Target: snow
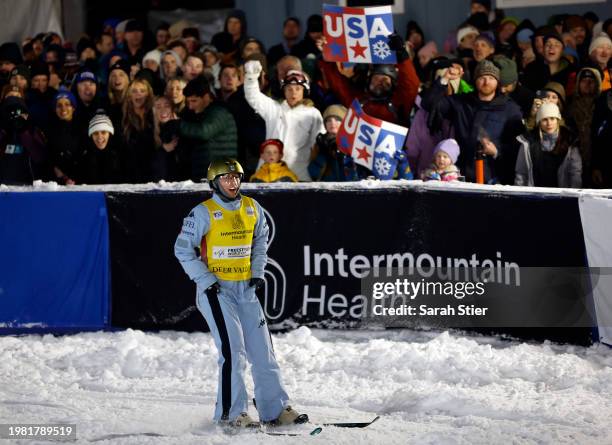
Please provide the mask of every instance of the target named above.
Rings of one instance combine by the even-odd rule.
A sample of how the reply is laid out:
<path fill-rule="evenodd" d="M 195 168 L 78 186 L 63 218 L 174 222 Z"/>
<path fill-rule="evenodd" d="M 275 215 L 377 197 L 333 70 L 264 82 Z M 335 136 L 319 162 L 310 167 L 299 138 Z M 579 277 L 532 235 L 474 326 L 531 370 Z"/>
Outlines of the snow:
<path fill-rule="evenodd" d="M 380 413 L 382 419 L 363 431 L 326 427 L 318 437 L 274 437 L 252 433 L 228 436 L 211 422 L 217 385 L 216 351 L 210 334 L 172 332 L 148 333 L 133 331 L 85 333 L 68 336 L 34 335 L 0 338 L 0 423 L 76 423 L 79 444 L 114 434 L 127 435 L 98 443 L 159 444 L 291 443 L 364 444 L 562 443 L 595 444 L 612 443 L 612 350 L 600 344 L 588 348 L 547 343 L 531 344 L 451 332 L 396 330 L 392 331 L 314 330 L 302 327 L 288 333 L 273 336 L 276 354 L 295 407 L 308 413 L 313 421 L 365 421 Z M 153 437 L 135 433 L 159 433 L 164 437 Z"/>
<path fill-rule="evenodd" d="M 242 183 L 242 191 L 263 190 L 275 191 L 290 190 L 349 191 L 359 191 L 377 189 L 395 190 L 402 189 L 410 189 L 418 191 L 448 191 L 482 193 L 493 195 L 507 194 L 514 195 L 547 196 L 568 196 L 575 197 L 590 196 L 612 198 L 612 189 L 580 189 L 558 188 L 543 188 L 497 185 L 488 185 L 460 182 L 423 181 L 419 180 L 382 180 L 369 179 L 356 182 L 345 182 L 273 183 L 266 184 L 256 183 Z M 42 192 L 83 191 L 126 192 L 140 193 L 145 192 L 187 192 L 210 191 L 209 185 L 203 183 L 195 183 L 188 181 L 169 183 L 162 180 L 156 183 L 136 184 L 62 186 L 54 182 L 35 181 L 32 186 L 8 186 L 0 184 L 0 192 Z"/>

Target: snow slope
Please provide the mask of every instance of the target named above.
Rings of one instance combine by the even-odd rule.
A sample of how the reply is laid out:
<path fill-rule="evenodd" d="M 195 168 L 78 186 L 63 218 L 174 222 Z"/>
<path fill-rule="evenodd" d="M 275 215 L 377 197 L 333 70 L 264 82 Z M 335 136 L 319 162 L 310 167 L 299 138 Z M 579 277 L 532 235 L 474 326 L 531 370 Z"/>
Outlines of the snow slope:
<path fill-rule="evenodd" d="M 229 437 L 211 423 L 217 379 L 216 352 L 210 334 L 169 332 L 154 334 L 130 330 L 111 333 L 87 333 L 61 337 L 47 336 L 0 337 L 0 423 L 77 423 L 78 443 L 86 443 L 110 434 L 159 433 L 164 437 L 131 435 L 95 443 L 157 443 L 186 444 L 272 443 L 379 444 L 545 443 L 612 444 L 612 349 L 599 345 L 588 348 L 549 344 L 529 344 L 446 332 L 313 330 L 303 327 L 289 333 L 274 336 L 275 348 L 288 390 L 297 408 L 309 413 L 313 421 L 349 420 L 362 421 L 381 413 L 380 421 L 365 430 L 326 429 L 317 437 L 274 437 L 251 433 Z"/>

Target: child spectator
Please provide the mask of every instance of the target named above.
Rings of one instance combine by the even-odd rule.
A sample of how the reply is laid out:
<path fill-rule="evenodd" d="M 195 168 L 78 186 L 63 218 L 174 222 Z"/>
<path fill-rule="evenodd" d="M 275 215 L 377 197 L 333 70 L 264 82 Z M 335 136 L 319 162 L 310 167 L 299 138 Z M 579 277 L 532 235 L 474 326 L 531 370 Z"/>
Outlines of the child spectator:
<path fill-rule="evenodd" d="M 285 162 L 281 160 L 283 155 L 283 143 L 278 139 L 268 139 L 261 144 L 260 149 L 261 157 L 263 164 L 250 179 L 251 182 L 297 182 L 299 178 L 289 168 Z"/>
<path fill-rule="evenodd" d="M 460 173 L 459 169 L 455 166 L 460 151 L 460 147 L 455 139 L 447 139 L 440 141 L 434 150 L 434 152 L 431 166 L 423 172 L 422 177 L 423 181 L 435 180 L 447 182 L 455 181 L 459 180 Z"/>

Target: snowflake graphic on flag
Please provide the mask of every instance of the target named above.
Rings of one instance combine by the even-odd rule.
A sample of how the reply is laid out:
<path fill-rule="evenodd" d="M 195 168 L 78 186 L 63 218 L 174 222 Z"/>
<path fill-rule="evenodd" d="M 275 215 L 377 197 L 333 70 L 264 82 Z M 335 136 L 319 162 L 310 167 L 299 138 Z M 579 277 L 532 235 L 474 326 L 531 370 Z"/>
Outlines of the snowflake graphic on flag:
<path fill-rule="evenodd" d="M 392 165 L 391 164 L 388 160 L 383 157 L 380 157 L 374 161 L 374 168 L 376 172 L 377 173 L 381 176 L 386 176 L 390 174 Z"/>
<path fill-rule="evenodd" d="M 374 53 L 378 58 L 383 59 L 387 58 L 391 53 L 390 49 L 387 43 L 383 40 L 378 40 L 372 45 L 372 49 Z"/>

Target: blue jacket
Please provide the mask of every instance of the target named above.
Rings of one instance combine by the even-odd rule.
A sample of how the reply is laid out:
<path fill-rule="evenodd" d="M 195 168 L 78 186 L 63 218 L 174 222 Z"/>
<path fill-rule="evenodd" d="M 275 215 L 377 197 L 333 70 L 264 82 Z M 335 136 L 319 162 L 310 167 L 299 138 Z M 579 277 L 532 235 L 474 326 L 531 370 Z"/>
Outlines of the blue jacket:
<path fill-rule="evenodd" d="M 480 138 L 485 134 L 497 146 L 498 154 L 496 158 L 487 157 L 485 164 L 485 178 L 487 182 L 500 182 L 504 184 L 514 184 L 514 169 L 519 147 L 515 138 L 524 132 L 521 110 L 517 104 L 504 95 L 496 95 L 492 101 L 486 102 L 480 101 L 476 92 L 466 94 L 445 96 L 447 85 L 442 85 L 438 81 L 423 95 L 422 106 L 428 111 L 433 109 L 443 117 L 451 122 L 455 132 L 455 138 L 461 147 L 461 151 L 456 164 L 470 182 L 475 180 L 474 160 Z"/>
<path fill-rule="evenodd" d="M 202 238 L 207 234 L 210 227 L 210 220 L 208 210 L 204 205 L 199 204 L 184 218 L 181 232 L 177 238 L 174 248 L 175 255 L 188 276 L 198 285 L 198 294 L 216 282 L 220 284 L 222 289 L 231 291 L 236 294 L 243 294 L 248 287 L 248 281 L 227 281 L 218 279 L 213 273 L 209 271 L 206 265 L 196 253 L 196 248 L 200 248 Z M 251 269 L 253 278 L 263 278 L 265 266 L 267 262 L 267 244 L 269 230 L 263 209 L 260 204 L 255 201 L 258 217 L 254 230 L 251 254 Z M 212 199 L 223 208 L 230 210 L 237 210 L 241 204 L 241 199 L 230 202 L 224 201 L 214 192 Z"/>

